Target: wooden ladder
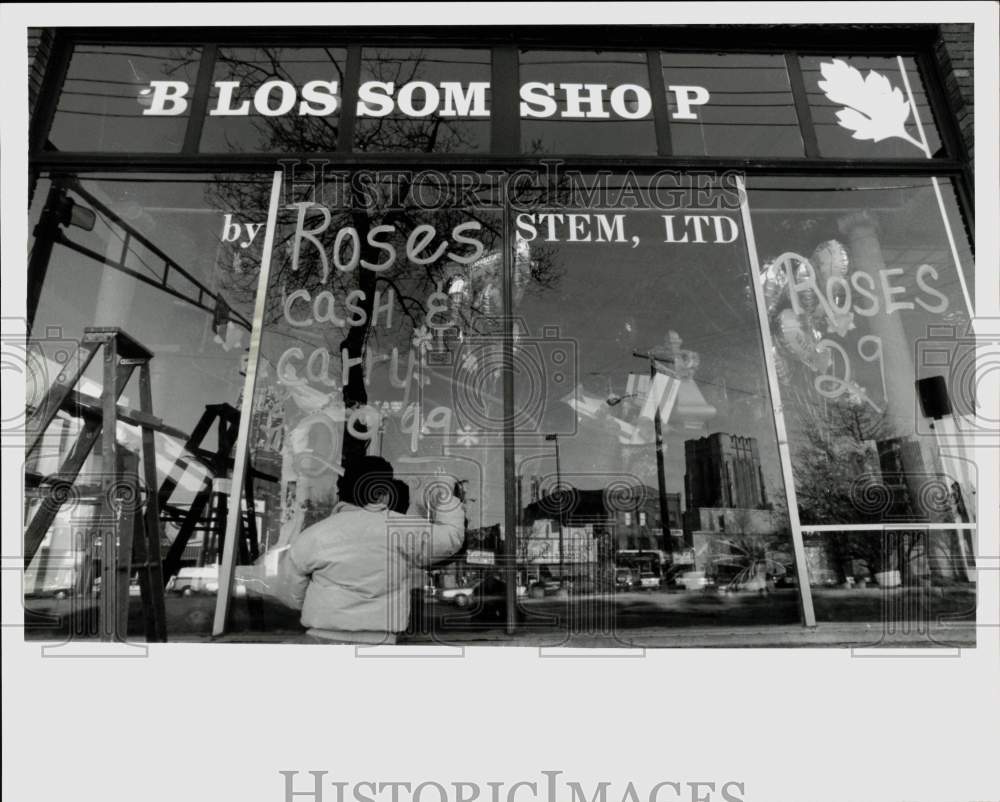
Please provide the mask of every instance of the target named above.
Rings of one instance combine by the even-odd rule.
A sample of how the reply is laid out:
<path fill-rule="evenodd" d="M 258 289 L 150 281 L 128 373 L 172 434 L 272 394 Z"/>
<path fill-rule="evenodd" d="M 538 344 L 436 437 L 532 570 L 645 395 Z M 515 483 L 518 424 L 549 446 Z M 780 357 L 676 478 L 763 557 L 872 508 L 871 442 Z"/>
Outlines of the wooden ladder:
<path fill-rule="evenodd" d="M 49 425 L 61 409 L 83 419 L 83 425 L 55 475 L 33 477 L 43 500 L 26 528 L 24 562 L 26 570 L 67 499 L 72 497 L 81 469 L 99 441 L 102 460 L 97 485 L 100 510 L 98 521 L 87 525 L 100 538 L 101 584 L 99 607 L 99 630 L 102 641 L 127 640 L 130 579 L 138 571 L 146 641 L 166 641 L 164 583 L 160 553 L 163 531 L 159 510 L 154 432 L 163 428 L 162 421 L 152 415 L 152 395 L 149 363 L 154 354 L 117 327 L 87 327 L 76 351 L 65 363 L 39 405 L 29 413 L 27 425 L 26 459 L 38 448 Z M 84 373 L 99 351 L 103 351 L 103 385 L 99 399 L 89 398 L 76 389 Z M 140 482 L 137 455 L 118 447 L 116 431 L 119 421 L 140 427 L 143 477 Z M 117 402 L 136 369 L 139 373 L 139 411 L 122 408 Z"/>

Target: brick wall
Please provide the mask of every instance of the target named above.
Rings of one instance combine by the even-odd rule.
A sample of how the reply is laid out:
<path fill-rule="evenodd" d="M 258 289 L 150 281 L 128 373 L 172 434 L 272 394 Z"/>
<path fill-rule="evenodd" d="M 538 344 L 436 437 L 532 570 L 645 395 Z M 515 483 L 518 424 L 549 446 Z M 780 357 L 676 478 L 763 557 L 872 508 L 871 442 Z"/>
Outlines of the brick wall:
<path fill-rule="evenodd" d="M 34 114 L 38 96 L 40 91 L 45 69 L 51 54 L 52 40 L 52 31 L 48 29 L 28 28 L 29 97 L 29 114 Z"/>
<path fill-rule="evenodd" d="M 935 56 L 942 74 L 950 108 L 956 119 L 971 160 L 974 153 L 974 106 L 973 83 L 973 25 L 968 23 L 960 24 L 943 24 L 939 26 L 939 35 L 935 44 Z"/>

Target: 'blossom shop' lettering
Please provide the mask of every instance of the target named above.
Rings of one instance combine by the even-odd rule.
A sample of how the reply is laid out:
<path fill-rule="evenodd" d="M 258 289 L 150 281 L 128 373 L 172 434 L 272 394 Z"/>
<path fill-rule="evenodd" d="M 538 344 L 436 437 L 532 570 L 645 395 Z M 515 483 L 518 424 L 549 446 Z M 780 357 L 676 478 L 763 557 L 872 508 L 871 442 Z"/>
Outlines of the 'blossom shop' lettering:
<path fill-rule="evenodd" d="M 412 81 L 397 85 L 391 81 L 366 81 L 358 87 L 356 113 L 358 117 L 380 118 L 395 113 L 414 118 L 430 117 L 487 118 L 491 115 L 487 102 L 489 82 L 443 82 Z M 607 119 L 613 116 L 624 119 L 645 119 L 652 113 L 652 100 L 649 90 L 637 84 L 555 83 L 534 81 L 520 86 L 520 115 L 525 118 Z M 216 96 L 208 116 L 246 116 L 255 114 L 266 117 L 290 115 L 323 117 L 337 113 L 341 105 L 338 80 L 311 80 L 298 87 L 287 81 L 274 79 L 253 87 L 243 87 L 240 81 L 215 81 Z M 140 91 L 144 116 L 178 116 L 188 111 L 191 88 L 185 81 L 155 80 Z M 696 109 L 710 100 L 709 91 L 702 86 L 670 85 L 666 88 L 672 105 L 671 118 L 682 120 L 697 120 Z"/>

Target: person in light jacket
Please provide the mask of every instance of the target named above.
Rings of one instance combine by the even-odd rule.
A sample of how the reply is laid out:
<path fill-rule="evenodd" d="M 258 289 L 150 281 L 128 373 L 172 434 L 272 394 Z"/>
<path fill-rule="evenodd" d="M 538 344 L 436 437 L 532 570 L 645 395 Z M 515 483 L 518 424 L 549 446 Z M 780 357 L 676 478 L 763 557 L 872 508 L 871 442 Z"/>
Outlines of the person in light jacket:
<path fill-rule="evenodd" d="M 289 548 L 284 564 L 284 585 L 289 605 L 302 610 L 301 621 L 311 639 L 320 642 L 390 644 L 407 628 L 412 584 L 426 566 L 457 553 L 464 541 L 465 511 L 453 483 L 442 480 L 428 492 L 430 520 L 395 512 L 398 490 L 390 463 L 380 457 L 364 456 L 349 460 L 338 483 L 340 501 L 329 517 L 305 529 Z"/>

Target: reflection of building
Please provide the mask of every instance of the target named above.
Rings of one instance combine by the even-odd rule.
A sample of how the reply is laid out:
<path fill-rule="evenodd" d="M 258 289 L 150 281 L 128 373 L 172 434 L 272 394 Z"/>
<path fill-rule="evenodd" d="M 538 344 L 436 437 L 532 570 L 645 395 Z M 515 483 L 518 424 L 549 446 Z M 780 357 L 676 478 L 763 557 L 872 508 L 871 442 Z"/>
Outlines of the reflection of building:
<path fill-rule="evenodd" d="M 745 536 L 771 534 L 775 529 L 774 517 L 767 501 L 756 438 L 714 432 L 709 436 L 685 442 L 686 473 L 685 479 L 686 509 L 684 516 L 685 539 L 695 550 L 696 563 L 700 569 L 708 568 L 716 555 L 730 551 L 722 542 Z"/>
<path fill-rule="evenodd" d="M 524 523 L 530 526 L 539 521 L 548 520 L 556 527 L 561 515 L 564 528 L 590 527 L 593 536 L 610 535 L 618 548 L 634 549 L 639 548 L 673 550 L 674 543 L 665 549 L 659 501 L 655 488 L 638 485 L 634 487 L 608 490 L 572 490 L 549 493 L 528 504 L 524 509 Z M 680 493 L 667 493 L 666 500 L 668 519 L 667 526 L 678 540 L 681 534 L 682 515 Z"/>
<path fill-rule="evenodd" d="M 756 438 L 717 433 L 709 436 L 685 442 L 685 454 L 687 474 L 685 480 L 686 504 L 688 510 L 705 507 L 761 509 L 768 508 Z"/>

